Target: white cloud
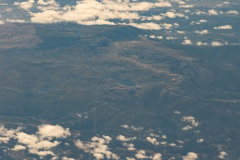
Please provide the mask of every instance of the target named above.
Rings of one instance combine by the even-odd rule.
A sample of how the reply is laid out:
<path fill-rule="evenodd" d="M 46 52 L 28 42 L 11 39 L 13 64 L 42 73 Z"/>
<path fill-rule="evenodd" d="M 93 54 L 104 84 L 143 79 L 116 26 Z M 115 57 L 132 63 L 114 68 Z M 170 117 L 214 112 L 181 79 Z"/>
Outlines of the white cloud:
<path fill-rule="evenodd" d="M 222 46 L 223 44 L 217 41 L 214 41 L 210 44 L 215 47 L 216 46 Z"/>
<path fill-rule="evenodd" d="M 128 152 L 129 151 L 133 151 L 137 149 L 133 146 L 135 145 L 131 143 L 127 143 L 125 142 L 124 141 L 123 146 L 127 147 Z"/>
<path fill-rule="evenodd" d="M 13 138 L 18 131 L 22 129 L 20 128 L 15 129 L 17 130 L 12 129 L 8 129 L 3 126 L 0 126 L 0 145 L 1 143 L 1 142 L 8 143 L 11 138 Z"/>
<path fill-rule="evenodd" d="M 174 12 L 166 12 L 165 16 L 166 16 L 170 18 L 175 18 L 176 16 Z"/>
<path fill-rule="evenodd" d="M 25 23 L 25 20 L 17 19 L 6 19 L 6 22 L 15 23 Z"/>
<path fill-rule="evenodd" d="M 159 143 L 156 138 L 147 137 L 146 140 L 154 145 L 159 145 Z"/>
<path fill-rule="evenodd" d="M 208 11 L 208 14 L 211 15 L 218 15 L 217 11 L 216 11 L 213 9 L 212 9 Z"/>
<path fill-rule="evenodd" d="M 124 137 L 126 136 L 120 135 L 119 136 L 118 135 L 116 139 L 120 141 L 131 141 L 136 139 L 136 137 L 128 138 Z"/>
<path fill-rule="evenodd" d="M 150 157 L 146 156 L 146 152 L 143 150 L 139 150 L 135 155 L 136 158 L 141 159 L 149 158 Z"/>
<path fill-rule="evenodd" d="M 73 158 L 63 157 L 62 160 L 76 160 Z"/>
<path fill-rule="evenodd" d="M 226 26 L 222 26 L 214 27 L 214 29 L 220 29 L 218 30 L 223 29 L 232 29 L 232 26 L 230 25 L 224 25 Z"/>
<path fill-rule="evenodd" d="M 171 24 L 164 23 L 163 26 L 164 28 L 168 30 L 169 29 L 171 29 L 173 25 Z"/>
<path fill-rule="evenodd" d="M 195 6 L 191 5 L 181 5 L 178 7 L 183 8 L 193 8 Z"/>
<path fill-rule="evenodd" d="M 239 14 L 239 12 L 235 10 L 229 10 L 231 11 L 227 11 L 226 14 L 230 14 L 237 15 Z"/>
<path fill-rule="evenodd" d="M 198 159 L 198 155 L 197 154 L 193 152 L 189 152 L 186 156 L 183 156 L 183 160 L 194 160 Z"/>
<path fill-rule="evenodd" d="M 39 132 L 38 130 L 37 134 L 39 134 L 41 138 L 45 138 L 49 139 L 56 138 L 66 138 L 66 137 L 71 135 L 70 130 L 69 132 L 69 128 L 64 129 L 64 128 L 58 125 L 53 126 L 55 125 L 44 124 L 46 125 L 42 125 L 38 127 Z"/>
<path fill-rule="evenodd" d="M 185 32 L 183 31 L 177 31 L 178 34 L 185 34 Z"/>
<path fill-rule="evenodd" d="M 193 116 L 184 116 L 182 119 L 182 121 L 185 121 L 191 124 L 184 127 L 183 126 L 183 130 L 189 130 L 195 127 L 198 127 L 199 125 L 199 124 L 195 119 Z"/>
<path fill-rule="evenodd" d="M 15 151 L 24 150 L 27 148 L 25 146 L 19 145 L 15 145 L 13 149 L 11 150 Z"/>
<path fill-rule="evenodd" d="M 197 143 L 201 143 L 204 142 L 204 139 L 197 139 Z"/>
<path fill-rule="evenodd" d="M 223 151 L 220 152 L 218 157 L 221 159 L 225 159 L 225 158 L 227 155 L 227 153 Z"/>
<path fill-rule="evenodd" d="M 184 45 L 191 45 L 192 44 L 191 40 L 186 39 L 181 43 Z"/>
<path fill-rule="evenodd" d="M 208 30 L 204 30 L 200 31 L 195 31 L 195 33 L 200 34 L 208 34 Z"/>
<path fill-rule="evenodd" d="M 29 0 L 26 2 L 15 2 L 14 5 L 16 5 L 22 8 L 22 9 L 29 10 L 33 7 L 34 1 L 35 0 Z"/>
<path fill-rule="evenodd" d="M 104 159 L 106 157 L 108 159 L 114 159 L 118 160 L 119 158 L 120 157 L 111 152 L 107 145 L 111 140 L 109 136 L 104 136 L 104 138 L 97 137 L 93 137 L 91 142 L 83 142 L 80 140 L 75 141 L 75 144 L 78 148 L 83 150 L 84 152 L 92 154 L 97 160 Z"/>
<path fill-rule="evenodd" d="M 151 160 L 162 160 L 162 156 L 161 153 L 156 153 L 153 157 L 153 159 Z"/>
<path fill-rule="evenodd" d="M 197 45 L 200 46 L 205 46 L 209 45 L 205 42 L 202 42 L 201 41 L 197 42 Z"/>
<path fill-rule="evenodd" d="M 149 23 L 131 23 L 127 24 L 130 25 L 140 29 L 151 30 L 160 30 L 161 28 L 158 24 L 151 22 Z"/>

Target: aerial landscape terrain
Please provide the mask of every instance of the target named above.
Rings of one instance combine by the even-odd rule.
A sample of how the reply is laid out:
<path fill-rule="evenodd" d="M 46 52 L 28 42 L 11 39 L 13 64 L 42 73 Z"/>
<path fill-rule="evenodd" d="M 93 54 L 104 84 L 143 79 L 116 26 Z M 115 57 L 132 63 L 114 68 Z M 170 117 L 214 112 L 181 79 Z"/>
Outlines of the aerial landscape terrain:
<path fill-rule="evenodd" d="M 135 0 L 6 0 L 0 0 L 0 159 L 7 160 L 36 160 L 40 159 L 53 160 L 103 160 L 107 159 L 124 160 L 150 159 L 155 160 L 240 160 L 240 62 L 240 4 L 237 0 L 223 1 L 219 0 L 209 1 L 152 0 L 148 1 Z"/>

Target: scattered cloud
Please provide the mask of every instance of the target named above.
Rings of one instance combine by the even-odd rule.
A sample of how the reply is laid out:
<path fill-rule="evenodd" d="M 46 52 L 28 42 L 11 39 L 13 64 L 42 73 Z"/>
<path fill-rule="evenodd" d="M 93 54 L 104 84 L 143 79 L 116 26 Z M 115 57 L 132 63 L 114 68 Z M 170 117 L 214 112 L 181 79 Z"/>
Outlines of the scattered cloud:
<path fill-rule="evenodd" d="M 232 29 L 232 26 L 230 25 L 226 25 L 222 26 L 214 27 L 214 29 L 219 29 L 217 30 L 226 29 Z"/>
<path fill-rule="evenodd" d="M 225 13 L 227 14 L 238 15 L 240 13 L 238 11 L 234 10 L 230 10 Z"/>
<path fill-rule="evenodd" d="M 184 45 L 192 45 L 192 44 L 191 40 L 187 39 L 186 39 L 181 43 Z"/>
<path fill-rule="evenodd" d="M 159 143 L 156 138 L 147 137 L 146 140 L 154 145 L 159 145 Z"/>
<path fill-rule="evenodd" d="M 103 136 L 103 138 L 97 137 L 96 136 L 92 138 L 90 142 L 84 142 L 80 140 L 75 141 L 75 144 L 78 148 L 83 150 L 84 152 L 92 154 L 97 160 L 105 159 L 105 156 L 108 159 L 113 159 L 117 160 L 120 158 L 116 154 L 111 152 L 107 145 L 108 144 L 109 144 L 112 139 L 108 136 Z"/>
<path fill-rule="evenodd" d="M 218 157 L 221 159 L 225 159 L 227 155 L 227 153 L 223 151 L 220 152 Z"/>
<path fill-rule="evenodd" d="M 208 34 L 208 30 L 204 30 L 200 31 L 195 31 L 195 33 L 200 34 Z"/>
<path fill-rule="evenodd" d="M 184 127 L 183 126 L 183 130 L 189 130 L 193 128 L 194 127 L 198 127 L 199 125 L 199 124 L 195 119 L 193 116 L 184 116 L 183 118 L 182 116 L 182 121 L 184 121 L 190 123 L 190 124 Z"/>
<path fill-rule="evenodd" d="M 193 152 L 189 152 L 187 155 L 182 157 L 183 159 L 184 160 L 194 160 L 198 159 L 198 155 L 197 154 Z"/>
<path fill-rule="evenodd" d="M 208 14 L 211 15 L 218 15 L 217 11 L 216 11 L 213 9 L 212 9 L 208 11 Z"/>

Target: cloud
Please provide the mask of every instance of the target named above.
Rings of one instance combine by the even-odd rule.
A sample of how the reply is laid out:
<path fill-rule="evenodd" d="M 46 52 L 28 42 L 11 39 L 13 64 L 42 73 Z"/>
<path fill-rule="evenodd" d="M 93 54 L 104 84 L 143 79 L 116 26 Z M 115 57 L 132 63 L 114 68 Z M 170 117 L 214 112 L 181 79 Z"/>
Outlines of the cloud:
<path fill-rule="evenodd" d="M 19 145 L 15 145 L 13 149 L 11 150 L 15 151 L 24 150 L 27 148 L 25 146 Z"/>
<path fill-rule="evenodd" d="M 135 155 L 136 158 L 141 159 L 150 158 L 144 154 L 146 154 L 147 153 L 143 150 L 139 150 Z"/>
<path fill-rule="evenodd" d="M 152 160 L 162 160 L 162 154 L 161 153 L 157 153 L 153 156 Z"/>
<path fill-rule="evenodd" d="M 129 151 L 133 151 L 137 149 L 133 146 L 135 145 L 131 143 L 127 143 L 125 142 L 124 141 L 123 146 L 127 147 L 128 152 Z"/>
<path fill-rule="evenodd" d="M 231 11 L 227 11 L 226 14 L 230 14 L 237 15 L 239 14 L 239 12 L 235 10 L 229 10 Z"/>
<path fill-rule="evenodd" d="M 71 135 L 70 130 L 69 132 L 69 128 L 64 129 L 64 128 L 58 125 L 54 125 L 44 124 L 46 125 L 42 125 L 38 127 L 38 130 L 37 134 L 39 134 L 42 139 L 47 138 L 47 139 L 58 138 L 66 138 L 66 137 Z"/>
<path fill-rule="evenodd" d="M 151 30 L 160 30 L 161 29 L 160 25 L 159 25 L 155 23 L 151 22 L 149 23 L 131 23 L 127 24 L 130 25 L 140 29 Z"/>
<path fill-rule="evenodd" d="M 143 130 L 143 127 L 136 127 L 132 125 L 131 126 L 127 125 L 121 125 L 122 128 L 128 129 L 132 130 L 137 131 Z"/>
<path fill-rule="evenodd" d="M 179 5 L 179 8 L 193 8 L 195 6 L 191 5 Z"/>
<path fill-rule="evenodd" d="M 197 42 L 197 45 L 200 46 L 205 46 L 209 45 L 205 42 L 202 42 L 201 41 Z"/>
<path fill-rule="evenodd" d="M 159 143 L 156 138 L 147 137 L 146 140 L 154 145 L 159 145 Z"/>
<path fill-rule="evenodd" d="M 49 155 L 55 156 L 55 154 L 51 151 L 48 150 L 59 145 L 61 143 L 58 141 L 49 141 L 53 138 L 65 138 L 70 135 L 69 128 L 65 129 L 62 127 L 58 125 L 52 125 L 46 124 L 38 127 L 38 132 L 37 132 L 34 134 L 28 134 L 23 132 L 15 131 L 14 136 L 12 136 L 13 138 L 17 140 L 19 144 L 15 145 L 13 149 L 11 150 L 16 151 L 26 149 L 28 149 L 29 153 L 39 155 L 41 158 L 46 156 Z"/>
<path fill-rule="evenodd" d="M 204 139 L 197 139 L 197 143 L 201 143 L 204 142 Z"/>
<path fill-rule="evenodd" d="M 108 147 L 107 144 L 110 143 L 111 139 L 109 136 L 103 136 L 103 138 L 97 137 L 93 137 L 90 142 L 84 142 L 80 140 L 75 141 L 75 144 L 78 148 L 83 150 L 84 152 L 92 154 L 95 158 L 95 159 L 100 160 L 105 158 L 106 157 L 108 159 L 114 159 L 118 160 L 119 158 L 120 157 L 113 153 L 112 153 Z"/>
<path fill-rule="evenodd" d="M 10 139 L 14 137 L 16 133 L 20 131 L 22 129 L 20 127 L 15 130 L 13 129 L 8 129 L 3 126 L 0 126 L 0 145 L 3 141 L 3 143 L 8 143 Z"/>
<path fill-rule="evenodd" d="M 191 45 L 192 44 L 191 40 L 186 39 L 181 43 L 184 45 Z"/>
<path fill-rule="evenodd" d="M 136 137 L 128 138 L 124 137 L 126 136 L 120 135 L 119 136 L 118 135 L 116 139 L 120 141 L 131 141 L 136 139 Z"/>
<path fill-rule="evenodd" d="M 25 20 L 17 19 L 6 19 L 6 22 L 15 23 L 25 23 Z"/>
<path fill-rule="evenodd" d="M 175 18 L 176 16 L 174 12 L 166 12 L 165 15 L 166 16 L 170 18 Z"/>
<path fill-rule="evenodd" d="M 164 23 L 163 26 L 166 30 L 167 28 L 167 30 L 172 28 L 172 24 L 170 24 Z"/>
<path fill-rule="evenodd" d="M 217 11 L 216 11 L 213 9 L 212 9 L 208 11 L 208 14 L 211 15 L 218 15 Z"/>
<path fill-rule="evenodd" d="M 73 158 L 63 157 L 62 160 L 76 160 Z"/>
<path fill-rule="evenodd" d="M 195 31 L 195 33 L 200 34 L 208 34 L 208 30 L 204 30 L 200 31 Z"/>
<path fill-rule="evenodd" d="M 183 159 L 184 160 L 194 160 L 198 159 L 198 155 L 197 154 L 193 152 L 189 152 L 187 155 L 182 157 Z"/>
<path fill-rule="evenodd" d="M 183 130 L 189 130 L 195 127 L 198 127 L 199 125 L 199 124 L 195 119 L 193 116 L 184 116 L 183 118 L 182 116 L 182 121 L 184 121 L 190 123 L 190 124 L 184 127 L 183 126 Z"/>
<path fill-rule="evenodd" d="M 29 10 L 33 7 L 34 1 L 35 0 L 29 0 L 26 2 L 15 2 L 14 5 L 16 5 L 20 7 L 25 10 Z"/>
<path fill-rule="evenodd" d="M 224 25 L 226 26 L 222 26 L 214 27 L 214 29 L 222 30 L 220 29 L 232 29 L 232 26 L 230 25 Z"/>
<path fill-rule="evenodd" d="M 225 159 L 225 158 L 227 155 L 227 153 L 223 151 L 220 152 L 218 157 L 221 159 Z"/>
<path fill-rule="evenodd" d="M 185 34 L 185 32 L 183 31 L 177 31 L 178 34 Z"/>
<path fill-rule="evenodd" d="M 210 44 L 215 47 L 216 46 L 222 46 L 223 44 L 217 41 L 214 41 Z"/>

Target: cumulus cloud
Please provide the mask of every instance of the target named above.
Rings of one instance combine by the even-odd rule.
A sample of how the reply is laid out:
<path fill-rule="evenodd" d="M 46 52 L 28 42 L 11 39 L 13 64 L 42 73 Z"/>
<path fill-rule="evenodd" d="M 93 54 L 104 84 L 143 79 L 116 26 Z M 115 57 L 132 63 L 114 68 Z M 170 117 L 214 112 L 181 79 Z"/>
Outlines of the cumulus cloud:
<path fill-rule="evenodd" d="M 31 16 L 30 20 L 34 23 L 46 23 L 69 22 L 73 22 L 84 25 L 114 25 L 113 20 L 117 20 L 121 21 L 117 24 L 122 24 L 121 20 L 122 21 L 126 20 L 131 21 L 130 23 L 124 22 L 125 24 L 134 26 L 141 29 L 152 30 L 158 30 L 162 28 L 158 24 L 150 22 L 151 23 L 138 23 L 132 22 L 133 20 L 137 20 L 141 19 L 141 16 L 139 16 L 138 12 L 145 12 L 150 11 L 150 9 L 162 7 L 172 7 L 171 3 L 167 2 L 148 2 L 120 1 L 114 2 L 116 1 L 102 0 L 104 1 L 91 0 L 77 1 L 76 4 L 71 6 L 69 5 L 61 7 L 55 0 L 50 0 L 46 1 L 42 0 L 38 0 L 37 3 L 34 3 L 34 0 L 30 0 L 26 2 L 17 2 L 14 4 L 28 11 Z M 154 16 L 143 18 L 142 20 L 146 19 L 147 20 L 160 20 L 163 18 L 158 15 L 152 15 Z M 31 9 L 34 7 L 38 9 L 38 10 Z"/>
<path fill-rule="evenodd" d="M 146 156 L 146 152 L 143 150 L 139 150 L 135 155 L 136 158 L 141 159 L 149 158 L 150 157 Z"/>
<path fill-rule="evenodd" d="M 195 31 L 195 33 L 200 34 L 208 34 L 208 30 L 204 30 L 200 31 Z"/>
<path fill-rule="evenodd" d="M 222 46 L 223 44 L 222 43 L 217 41 L 214 41 L 210 44 L 215 47 L 218 46 Z"/>
<path fill-rule="evenodd" d="M 204 142 L 204 139 L 197 139 L 197 143 L 201 143 Z"/>
<path fill-rule="evenodd" d="M 157 153 L 153 156 L 152 160 L 162 160 L 162 154 L 161 153 Z"/>
<path fill-rule="evenodd" d="M 126 136 L 120 135 L 119 136 L 118 135 L 116 139 L 120 141 L 131 141 L 136 139 L 136 137 L 128 138 L 124 137 Z"/>
<path fill-rule="evenodd" d="M 76 160 L 73 158 L 63 157 L 62 160 Z"/>
<path fill-rule="evenodd" d="M 209 45 L 205 42 L 202 42 L 201 41 L 197 42 L 197 45 L 200 46 L 205 46 Z"/>
<path fill-rule="evenodd" d="M 136 127 L 132 125 L 128 126 L 130 125 L 121 125 L 121 127 L 127 129 L 137 131 L 143 130 L 143 127 Z"/>
<path fill-rule="evenodd" d="M 185 34 L 185 32 L 183 31 L 177 31 L 178 34 Z"/>
<path fill-rule="evenodd" d="M 154 145 L 159 145 L 159 143 L 156 138 L 147 137 L 146 140 Z"/>
<path fill-rule="evenodd" d="M 199 125 L 199 124 L 195 119 L 193 116 L 184 116 L 182 119 L 182 121 L 185 121 L 191 124 L 184 127 L 183 126 L 183 130 L 188 130 L 193 128 L 194 127 L 198 127 Z"/>
<path fill-rule="evenodd" d="M 230 14 L 237 15 L 239 14 L 239 12 L 235 10 L 230 10 L 226 12 L 226 14 Z"/>
<path fill-rule="evenodd" d="M 20 131 L 22 129 L 20 128 L 15 129 L 17 130 L 12 129 L 8 129 L 3 126 L 0 126 L 0 145 L 3 141 L 3 143 L 8 143 L 10 139 L 14 137 L 16 133 Z"/>
<path fill-rule="evenodd" d="M 193 152 L 189 152 L 187 155 L 182 157 L 183 159 L 184 160 L 194 160 L 198 159 L 198 155 L 197 154 Z"/>
<path fill-rule="evenodd" d="M 39 155 L 40 157 L 44 157 L 48 155 L 56 156 L 55 155 L 52 151 L 48 150 L 59 145 L 61 143 L 58 141 L 49 141 L 53 138 L 65 138 L 70 135 L 70 132 L 68 128 L 66 129 L 58 125 L 54 126 L 54 125 L 45 124 L 38 127 L 38 132 L 37 132 L 34 134 L 28 134 L 24 132 L 16 132 L 14 138 L 22 145 L 15 145 L 15 147 L 11 150 L 16 151 L 26 149 L 28 149 L 29 153 Z"/>
<path fill-rule="evenodd" d="M 213 9 L 212 9 L 208 11 L 208 14 L 211 15 L 218 15 L 217 11 L 216 11 Z"/>
<path fill-rule="evenodd" d="M 100 160 L 105 158 L 106 157 L 108 159 L 113 159 L 117 160 L 120 158 L 116 154 L 111 152 L 107 145 L 108 144 L 110 143 L 111 139 L 111 137 L 107 136 L 103 136 L 103 138 L 97 137 L 93 137 L 90 142 L 84 142 L 80 140 L 75 141 L 75 144 L 78 148 L 83 150 L 84 152 L 92 154 L 95 158 L 95 159 Z"/>
<path fill-rule="evenodd" d="M 11 150 L 15 151 L 24 150 L 27 148 L 25 146 L 19 145 L 15 145 L 13 149 Z"/>
<path fill-rule="evenodd" d="M 25 23 L 25 20 L 17 19 L 6 19 L 6 22 L 15 23 Z"/>
<path fill-rule="evenodd" d="M 221 159 L 225 159 L 227 155 L 227 153 L 223 151 L 220 152 L 218 157 Z"/>
<path fill-rule="evenodd" d="M 20 7 L 25 10 L 29 10 L 33 7 L 34 1 L 35 0 L 29 0 L 26 2 L 15 2 L 14 5 L 16 5 Z"/>
<path fill-rule="evenodd" d="M 192 44 L 191 40 L 187 39 L 186 39 L 181 43 L 184 45 L 191 45 Z"/>
<path fill-rule="evenodd" d="M 131 143 L 127 143 L 125 142 L 124 141 L 123 146 L 127 147 L 128 152 L 129 151 L 133 151 L 137 149 L 133 146 L 135 145 Z"/>
<path fill-rule="evenodd" d="M 179 5 L 180 8 L 193 8 L 195 6 L 191 5 Z"/>
<path fill-rule="evenodd" d="M 38 130 L 37 134 L 39 134 L 41 138 L 45 138 L 49 139 L 56 138 L 66 138 L 66 137 L 71 135 L 70 130 L 69 132 L 69 128 L 64 129 L 64 128 L 58 125 L 54 125 L 44 124 L 46 125 L 42 125 L 38 127 Z"/>
<path fill-rule="evenodd" d="M 173 25 L 171 24 L 165 23 L 164 22 L 163 27 L 168 30 L 169 29 L 171 29 Z"/>
<path fill-rule="evenodd" d="M 217 30 L 226 29 L 232 29 L 232 26 L 230 25 L 226 25 L 222 26 L 214 27 L 214 29 L 219 29 Z"/>

